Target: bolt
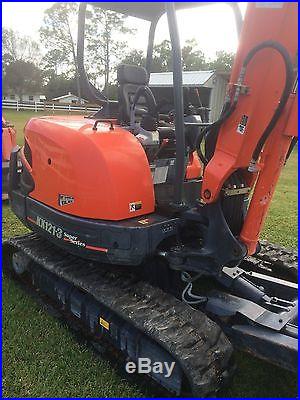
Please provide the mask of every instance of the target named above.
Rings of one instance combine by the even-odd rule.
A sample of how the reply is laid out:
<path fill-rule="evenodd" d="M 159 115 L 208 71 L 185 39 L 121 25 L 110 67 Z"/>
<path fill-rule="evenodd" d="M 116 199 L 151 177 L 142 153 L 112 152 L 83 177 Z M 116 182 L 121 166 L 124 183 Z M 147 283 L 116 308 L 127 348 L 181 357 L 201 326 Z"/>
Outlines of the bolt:
<path fill-rule="evenodd" d="M 204 197 L 205 199 L 209 199 L 211 197 L 211 193 L 210 190 L 206 189 L 204 192 Z"/>
<path fill-rule="evenodd" d="M 279 319 L 279 323 L 282 323 L 284 321 L 281 319 Z"/>

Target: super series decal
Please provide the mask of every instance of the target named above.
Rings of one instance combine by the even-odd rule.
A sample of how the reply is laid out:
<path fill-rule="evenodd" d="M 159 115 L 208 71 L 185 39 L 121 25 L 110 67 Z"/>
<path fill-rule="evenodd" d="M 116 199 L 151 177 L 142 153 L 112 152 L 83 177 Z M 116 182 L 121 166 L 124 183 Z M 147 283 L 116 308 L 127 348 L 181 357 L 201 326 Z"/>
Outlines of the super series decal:
<path fill-rule="evenodd" d="M 36 225 L 42 229 L 49 234 L 58 239 L 62 240 L 78 247 L 86 248 L 86 249 L 103 252 L 108 252 L 107 248 L 89 245 L 82 241 L 76 236 L 69 233 L 45 219 L 37 215 L 36 220 L 28 216 L 27 215 L 27 220 Z"/>

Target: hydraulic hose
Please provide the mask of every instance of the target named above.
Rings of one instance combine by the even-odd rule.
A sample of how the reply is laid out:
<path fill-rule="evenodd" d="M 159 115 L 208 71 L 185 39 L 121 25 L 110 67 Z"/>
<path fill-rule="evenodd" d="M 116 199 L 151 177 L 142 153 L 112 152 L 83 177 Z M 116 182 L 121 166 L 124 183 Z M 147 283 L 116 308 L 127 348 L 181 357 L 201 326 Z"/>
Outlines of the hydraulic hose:
<path fill-rule="evenodd" d="M 199 134 L 196 139 L 195 146 L 196 149 L 200 159 L 205 166 L 208 164 L 209 160 L 203 153 L 201 149 L 201 144 L 204 138 L 208 135 L 215 129 L 215 130 L 219 130 L 219 129 L 221 125 L 233 112 L 235 110 L 237 101 L 233 102 L 232 106 L 229 100 L 224 105 L 220 116 L 219 119 L 212 124 L 203 129 Z"/>
<path fill-rule="evenodd" d="M 298 137 L 293 137 L 293 138 L 290 145 L 289 149 L 286 156 L 285 163 L 287 162 L 294 148 L 298 141 Z"/>
<path fill-rule="evenodd" d="M 238 80 L 238 85 L 242 85 L 244 80 L 248 64 L 259 51 L 266 48 L 272 48 L 278 51 L 284 60 L 286 73 L 285 85 L 280 98 L 278 106 L 273 115 L 269 123 L 263 132 L 258 142 L 252 155 L 251 164 L 255 164 L 258 159 L 264 145 L 276 124 L 286 104 L 293 85 L 293 63 L 287 50 L 279 42 L 271 41 L 265 41 L 256 46 L 249 52 L 244 61 L 242 66 Z M 240 87 L 238 86 L 235 93 L 232 106 L 228 100 L 224 106 L 220 118 L 201 132 L 197 138 L 195 145 L 197 149 L 199 157 L 205 166 L 208 164 L 209 160 L 201 151 L 201 143 L 203 139 L 213 131 L 216 132 L 215 145 L 216 144 L 220 126 L 233 112 L 235 110 L 240 92 Z"/>
<path fill-rule="evenodd" d="M 252 156 L 252 162 L 256 162 L 266 141 L 270 135 L 278 120 L 286 104 L 293 86 L 293 79 L 294 73 L 293 68 L 293 64 L 289 54 L 285 47 L 279 43 L 274 41 L 266 41 L 253 48 L 248 54 L 244 62 L 243 67 L 246 68 L 250 61 L 254 56 L 257 52 L 265 48 L 272 48 L 278 51 L 284 60 L 286 73 L 285 85 L 278 105 L 269 123 L 265 129 L 257 144 Z"/>

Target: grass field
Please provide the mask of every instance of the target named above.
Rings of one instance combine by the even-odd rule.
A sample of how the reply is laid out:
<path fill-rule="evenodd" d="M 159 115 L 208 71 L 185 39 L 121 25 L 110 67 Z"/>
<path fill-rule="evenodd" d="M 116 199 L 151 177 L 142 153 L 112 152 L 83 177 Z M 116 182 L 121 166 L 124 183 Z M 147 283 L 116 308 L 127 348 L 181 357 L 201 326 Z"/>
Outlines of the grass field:
<path fill-rule="evenodd" d="M 53 114 L 52 110 L 33 112 L 35 111 L 22 111 L 16 112 L 18 111 L 8 109 L 4 109 L 3 114 L 6 120 L 14 124 L 15 127 L 17 131 L 17 141 L 19 145 L 22 145 L 23 141 L 23 133 L 24 127 L 26 123 L 30 118 L 39 116 L 48 115 L 63 115 L 65 114 L 69 115 L 69 113 L 64 112 L 55 110 L 55 113 Z M 75 111 L 70 113 L 76 115 L 80 114 L 81 113 Z"/>
<path fill-rule="evenodd" d="M 97 355 L 71 332 L 64 324 L 47 313 L 45 309 L 27 294 L 15 283 L 3 276 L 3 397 L 134 397 L 156 397 L 163 394 L 158 392 L 156 386 L 147 380 L 134 376 L 128 376 L 117 358 L 110 354 Z M 236 354 L 238 368 L 231 387 L 221 394 L 225 397 L 297 397 L 297 379 L 296 375 L 241 353 Z M 263 234 L 263 238 L 288 246 L 297 248 L 297 151 L 294 151 L 280 179 Z M 3 238 L 24 233 L 26 230 L 14 216 L 6 204 L 3 208 Z M 15 124 L 18 131 L 18 143 L 22 144 L 22 132 L 26 120 L 37 113 L 3 111 L 6 118 Z"/>

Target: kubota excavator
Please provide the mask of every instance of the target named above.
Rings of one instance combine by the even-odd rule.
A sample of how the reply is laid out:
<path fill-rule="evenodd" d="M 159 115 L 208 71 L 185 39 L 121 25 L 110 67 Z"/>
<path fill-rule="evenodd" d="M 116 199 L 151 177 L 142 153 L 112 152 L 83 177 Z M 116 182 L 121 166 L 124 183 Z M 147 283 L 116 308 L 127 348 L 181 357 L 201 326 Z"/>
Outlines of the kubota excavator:
<path fill-rule="evenodd" d="M 24 147 L 14 149 L 11 156 L 9 193 L 12 210 L 34 233 L 6 240 L 3 245 L 4 267 L 48 301 L 70 321 L 78 325 L 95 342 L 105 337 L 134 361 L 146 357 L 154 361 L 175 362 L 175 367 L 169 378 L 154 370 L 148 374 L 167 389 L 178 394 L 187 388 L 197 397 L 216 392 L 233 372 L 233 346 L 288 369 L 295 371 L 297 364 L 297 258 L 294 252 L 258 240 L 279 177 L 297 137 L 297 2 L 250 2 L 243 22 L 237 3 L 228 3 L 233 9 L 240 37 L 223 110 L 218 120 L 210 124 L 202 121 L 196 107 L 187 106 L 183 100 L 181 53 L 175 9 L 204 6 L 212 3 L 143 3 L 103 2 L 92 5 L 150 21 L 146 68 L 123 64 L 118 67 L 118 109 L 115 113 L 108 99 L 88 81 L 84 66 L 84 48 L 86 3 L 80 4 L 78 26 L 78 68 L 84 95 L 101 106 L 99 112 L 88 117 L 54 116 L 33 118 L 25 125 Z M 172 47 L 174 108 L 162 114 L 148 85 L 156 24 L 166 11 Z"/>
<path fill-rule="evenodd" d="M 2 116 L 2 201 L 8 201 L 8 186 L 9 166 L 9 162 L 12 149 L 16 146 L 16 132 L 13 125 L 9 122 Z"/>

